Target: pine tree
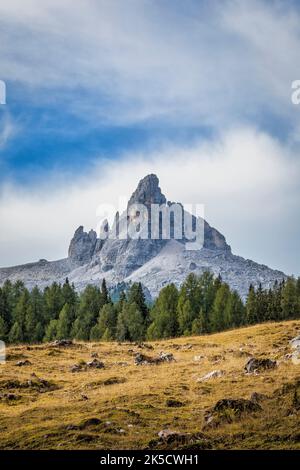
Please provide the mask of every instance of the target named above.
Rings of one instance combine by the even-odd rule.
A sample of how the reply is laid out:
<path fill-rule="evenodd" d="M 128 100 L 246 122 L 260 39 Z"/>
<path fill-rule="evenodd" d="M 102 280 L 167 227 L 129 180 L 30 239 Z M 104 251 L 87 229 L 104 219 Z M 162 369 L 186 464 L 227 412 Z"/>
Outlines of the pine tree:
<path fill-rule="evenodd" d="M 248 324 L 252 324 L 256 322 L 257 320 L 257 302 L 255 290 L 253 286 L 254 285 L 250 285 L 246 303 L 246 314 L 247 322 Z"/>
<path fill-rule="evenodd" d="M 45 330 L 43 325 L 39 322 L 38 322 L 35 328 L 35 332 L 34 335 L 36 339 L 37 344 L 38 343 L 42 342 L 45 334 Z"/>
<path fill-rule="evenodd" d="M 291 277 L 287 279 L 282 291 L 281 303 L 282 315 L 282 319 L 295 318 L 299 315 L 299 300 L 297 296 L 297 288 L 295 279 Z"/>
<path fill-rule="evenodd" d="M 220 278 L 216 284 L 212 273 L 206 271 L 201 275 L 199 282 L 199 286 L 201 290 L 202 296 L 201 294 L 202 300 L 200 309 L 200 313 L 202 309 L 202 311 L 204 316 L 206 317 L 205 322 L 206 324 L 206 318 L 207 320 L 212 309 L 216 294 L 217 291 L 220 286 L 219 283 Z M 209 331 L 207 326 L 206 331 L 207 332 Z"/>
<path fill-rule="evenodd" d="M 124 303 L 122 311 L 119 313 L 117 321 L 116 334 L 116 339 L 121 342 L 124 341 L 129 340 L 130 338 L 126 320 L 126 315 L 127 303 Z"/>
<path fill-rule="evenodd" d="M 49 342 L 53 341 L 57 339 L 57 328 L 58 320 L 54 319 L 50 321 L 46 328 L 44 339 L 45 342 Z"/>
<path fill-rule="evenodd" d="M 115 337 L 116 331 L 117 317 L 117 313 L 115 307 L 110 303 L 106 303 L 100 311 L 97 324 L 92 328 L 91 333 L 91 340 L 98 340 L 102 338 L 106 332 L 106 337 L 113 338 Z"/>
<path fill-rule="evenodd" d="M 114 339 L 114 338 L 111 333 L 111 330 L 108 328 L 107 328 L 104 333 L 101 339 L 104 341 L 113 341 Z"/>
<path fill-rule="evenodd" d="M 70 285 L 69 280 L 67 277 L 62 287 L 61 291 L 62 303 L 63 305 L 67 304 L 75 309 L 78 301 L 78 297 L 76 292 L 75 289 L 74 284 Z"/>
<path fill-rule="evenodd" d="M 0 318 L 0 340 L 5 342 L 7 339 L 7 337 L 8 329 L 6 324 L 5 321 L 1 315 Z"/>
<path fill-rule="evenodd" d="M 226 322 L 226 316 L 225 318 L 226 309 L 230 294 L 230 291 L 228 285 L 224 283 L 219 288 L 216 295 L 211 315 L 211 331 L 220 331 L 227 327 Z"/>
<path fill-rule="evenodd" d="M 179 300 L 178 305 L 178 316 L 179 332 L 182 334 L 187 335 L 191 334 L 192 330 L 192 325 L 194 318 L 195 320 L 194 312 L 193 312 L 190 300 L 185 300 L 182 305 Z"/>
<path fill-rule="evenodd" d="M 266 320 L 267 319 L 268 307 L 268 300 L 267 293 L 263 290 L 262 285 L 261 283 L 260 283 L 256 293 L 257 311 L 256 310 L 257 318 L 257 322 L 262 322 Z"/>
<path fill-rule="evenodd" d="M 26 310 L 25 327 L 25 338 L 27 342 L 32 343 L 39 342 L 44 335 L 44 330 L 42 333 L 41 331 L 45 317 L 43 296 L 37 287 L 35 287 L 30 294 L 28 306 Z M 38 323 L 40 325 L 38 329 L 37 327 Z"/>
<path fill-rule="evenodd" d="M 203 299 L 202 298 L 202 292 L 200 280 L 194 273 L 190 273 L 186 279 L 182 287 L 184 291 L 184 294 L 187 300 L 189 300 L 193 318 L 196 318 L 201 307 Z"/>
<path fill-rule="evenodd" d="M 127 301 L 127 298 L 125 292 L 122 290 L 120 293 L 119 298 L 116 304 L 115 305 L 115 309 L 118 315 L 121 311 L 122 311 L 124 303 L 128 302 Z"/>
<path fill-rule="evenodd" d="M 131 304 L 135 303 L 136 304 L 144 319 L 147 323 L 149 320 L 149 310 L 146 303 L 145 296 L 143 290 L 142 285 L 139 281 L 139 283 L 133 283 L 128 293 L 128 304 Z"/>
<path fill-rule="evenodd" d="M 72 337 L 76 337 L 76 339 L 87 341 L 90 337 L 91 329 L 96 325 L 100 309 L 102 305 L 101 296 L 100 290 L 96 286 L 88 285 L 81 296 L 79 304 L 77 317 L 73 325 L 72 332 Z"/>
<path fill-rule="evenodd" d="M 202 308 L 201 309 L 199 315 L 198 319 L 197 317 L 198 324 L 197 322 L 199 334 L 206 334 L 210 332 L 210 321 L 208 313 Z"/>
<path fill-rule="evenodd" d="M 0 317 L 2 320 L 2 331 L 3 339 L 4 341 L 11 327 L 12 321 L 12 310 L 10 305 L 9 305 L 7 293 L 5 290 L 0 288 Z"/>
<path fill-rule="evenodd" d="M 162 289 L 159 294 L 158 298 L 157 298 L 151 311 L 151 318 L 152 322 L 148 329 L 147 337 L 152 336 L 151 340 L 152 339 L 168 338 L 176 336 L 178 329 L 177 314 L 178 292 L 177 288 L 174 284 L 170 284 Z M 154 326 L 151 325 L 154 323 Z"/>
<path fill-rule="evenodd" d="M 24 334 L 21 325 L 16 321 L 13 325 L 11 329 L 9 334 L 8 339 L 10 343 L 15 344 L 22 343 L 24 340 Z"/>
<path fill-rule="evenodd" d="M 110 303 L 111 301 L 108 291 L 105 278 L 103 278 L 101 286 L 101 290 L 102 302 L 103 305 Z"/>
<path fill-rule="evenodd" d="M 191 333 L 194 335 L 199 335 L 203 333 L 203 329 L 202 320 L 199 315 L 199 317 L 195 319 L 194 318 L 192 325 L 192 329 Z"/>
<path fill-rule="evenodd" d="M 140 309 L 139 305 L 135 303 L 131 303 L 124 306 L 123 310 L 125 314 L 126 323 L 129 335 L 129 339 L 132 341 L 140 341 L 145 339 L 145 334 L 146 330 L 145 328 L 144 317 Z"/>
<path fill-rule="evenodd" d="M 45 319 L 47 324 L 50 320 L 54 319 L 58 319 L 59 314 L 64 304 L 64 300 L 63 298 L 61 285 L 60 285 L 55 282 L 50 286 L 45 288 L 44 292 L 45 310 Z"/>
<path fill-rule="evenodd" d="M 144 319 L 139 307 L 136 303 L 125 303 L 122 311 L 118 316 L 116 332 L 116 337 L 118 341 L 123 341 L 127 340 L 132 341 L 139 341 L 144 339 L 146 331 Z"/>
<path fill-rule="evenodd" d="M 24 289 L 20 295 L 16 304 L 14 308 L 12 316 L 13 318 L 14 325 L 17 324 L 21 332 L 22 341 L 23 341 L 27 340 L 26 335 L 26 321 L 28 309 L 30 305 L 30 295 L 28 290 Z"/>
<path fill-rule="evenodd" d="M 56 327 L 57 327 L 56 338 L 59 339 L 66 339 L 70 338 L 71 334 L 71 330 L 74 319 L 74 307 L 73 307 L 67 303 L 66 303 L 60 312 Z"/>
<path fill-rule="evenodd" d="M 245 315 L 245 308 L 241 299 L 237 291 L 234 291 L 230 293 L 228 301 L 226 308 L 225 316 L 226 320 L 226 326 L 229 328 L 238 327 L 244 324 L 246 320 Z"/>

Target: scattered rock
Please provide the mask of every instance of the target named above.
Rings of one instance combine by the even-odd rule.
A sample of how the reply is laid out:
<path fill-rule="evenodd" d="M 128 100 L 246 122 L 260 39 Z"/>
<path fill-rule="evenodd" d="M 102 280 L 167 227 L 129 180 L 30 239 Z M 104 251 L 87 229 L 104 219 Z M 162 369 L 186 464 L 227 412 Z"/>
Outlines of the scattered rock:
<path fill-rule="evenodd" d="M 169 407 L 183 407 L 184 405 L 184 403 L 178 400 L 172 399 L 168 399 L 166 402 L 166 406 Z"/>
<path fill-rule="evenodd" d="M 270 359 L 262 359 L 252 358 L 250 359 L 249 359 L 245 366 L 245 369 L 246 373 L 255 373 L 261 371 L 270 369 L 274 369 L 277 365 L 277 362 Z"/>
<path fill-rule="evenodd" d="M 76 364 L 70 367 L 70 371 L 73 373 L 82 371 L 83 369 L 84 371 L 84 368 L 82 364 Z"/>
<path fill-rule="evenodd" d="M 236 357 L 250 357 L 254 355 L 251 353 L 247 350 L 246 350 L 242 347 L 241 346 L 238 350 L 233 352 L 233 355 Z"/>
<path fill-rule="evenodd" d="M 204 376 L 200 378 L 197 379 L 197 382 L 205 382 L 205 381 L 220 377 L 224 375 L 225 373 L 224 371 L 220 370 L 213 370 L 215 371 L 210 372 Z"/>
<path fill-rule="evenodd" d="M 204 416 L 205 424 L 203 430 L 211 428 L 215 428 L 224 423 L 232 423 L 236 418 L 240 418 L 243 414 L 261 411 L 262 409 L 258 403 L 251 400 L 243 399 L 234 399 L 230 398 L 228 399 L 222 399 L 217 402 L 213 407 L 206 411 Z"/>
<path fill-rule="evenodd" d="M 293 398 L 292 404 L 293 408 L 297 410 L 298 411 L 300 411 L 300 395 L 299 397 L 297 388 L 295 388 Z"/>
<path fill-rule="evenodd" d="M 4 390 L 5 388 L 6 390 L 13 389 L 18 389 L 25 388 L 26 383 L 23 383 L 18 380 L 13 380 L 4 380 L 0 382 L 0 389 Z"/>
<path fill-rule="evenodd" d="M 290 345 L 292 349 L 300 349 L 300 335 L 294 338 L 290 341 Z"/>
<path fill-rule="evenodd" d="M 169 440 L 174 438 L 178 438 L 179 436 L 183 436 L 183 434 L 176 431 L 174 431 L 169 429 L 165 429 L 158 432 L 158 437 L 161 439 L 165 440 Z"/>
<path fill-rule="evenodd" d="M 98 360 L 99 359 L 94 358 L 92 361 L 87 362 L 86 366 L 89 368 L 94 368 L 101 369 L 105 368 L 105 366 L 103 362 Z"/>
<path fill-rule="evenodd" d="M 54 342 L 50 343 L 50 346 L 55 347 L 69 347 L 73 345 L 73 341 L 68 339 L 64 339 L 60 340 L 55 340 Z"/>
<path fill-rule="evenodd" d="M 18 361 L 16 364 L 16 366 L 20 367 L 25 366 L 31 365 L 32 364 L 29 360 L 25 360 L 23 361 Z"/>
<path fill-rule="evenodd" d="M 122 384 L 126 382 L 126 379 L 122 377 L 120 378 L 116 377 L 112 377 L 103 381 L 103 385 L 107 386 L 117 384 Z"/>
<path fill-rule="evenodd" d="M 154 349 L 153 346 L 146 343 L 141 342 L 138 342 L 134 343 L 135 346 L 140 349 L 145 349 L 152 350 Z"/>
<path fill-rule="evenodd" d="M 211 356 L 209 360 L 214 363 L 215 363 L 215 364 L 225 360 L 225 357 L 222 355 L 219 354 Z"/>
<path fill-rule="evenodd" d="M 172 353 L 168 353 L 160 352 L 159 357 L 160 362 L 171 362 L 175 361 L 175 359 Z"/>
<path fill-rule="evenodd" d="M 228 409 L 234 410 L 236 413 L 251 412 L 260 411 L 262 410 L 261 406 L 254 402 L 250 400 L 241 398 L 239 399 L 234 399 L 228 398 L 230 399 L 222 399 L 217 402 L 212 409 L 212 411 L 222 411 Z"/>
<path fill-rule="evenodd" d="M 27 381 L 27 386 L 40 392 L 40 393 L 57 390 L 59 388 L 57 385 L 50 381 L 40 378 L 34 374 L 32 374 L 32 378 Z"/>
<path fill-rule="evenodd" d="M 193 360 L 196 362 L 198 362 L 202 360 L 203 359 L 205 359 L 205 356 L 201 355 L 198 355 L 194 356 Z"/>
<path fill-rule="evenodd" d="M 11 402 L 16 401 L 21 398 L 21 397 L 15 394 L 9 393 L 4 393 L 0 394 L 0 400 L 7 402 Z"/>
<path fill-rule="evenodd" d="M 187 445 L 190 446 L 196 445 L 198 449 L 207 449 L 211 448 L 211 445 L 207 438 L 201 433 L 194 434 L 188 433 L 184 433 L 167 429 L 162 429 L 158 434 L 159 439 L 153 440 L 149 442 L 148 447 L 150 449 L 156 449 L 160 447 L 164 447 L 168 449 L 176 449 L 181 447 L 185 449 Z"/>
<path fill-rule="evenodd" d="M 254 392 L 251 394 L 250 401 L 257 403 L 259 403 L 259 402 L 264 400 L 268 398 L 266 395 L 258 392 Z"/>
<path fill-rule="evenodd" d="M 93 360 L 86 363 L 85 361 L 82 361 L 75 365 L 71 366 L 70 371 L 73 373 L 78 372 L 85 371 L 90 368 L 102 369 L 106 367 L 105 366 L 104 363 L 95 358 Z"/>
<path fill-rule="evenodd" d="M 60 387 L 52 382 L 40 378 L 35 374 L 33 372 L 30 379 L 23 382 L 21 382 L 18 380 L 9 380 L 0 382 L 0 389 L 8 389 L 6 390 L 15 389 L 30 389 L 35 390 L 41 393 L 56 390 Z"/>
<path fill-rule="evenodd" d="M 78 426 L 79 429 L 82 430 L 91 427 L 97 426 L 101 424 L 101 420 L 97 418 L 89 418 L 89 419 L 82 421 Z"/>
<path fill-rule="evenodd" d="M 298 365 L 300 364 L 300 348 L 296 350 L 295 350 L 291 356 L 291 360 L 293 364 Z"/>
<path fill-rule="evenodd" d="M 140 365 L 155 364 L 157 363 L 157 359 L 150 357 L 141 353 L 136 353 L 134 361 L 135 365 Z"/>
<path fill-rule="evenodd" d="M 136 354 L 134 362 L 135 362 L 135 365 L 145 365 L 152 364 L 150 365 L 158 364 L 164 362 L 170 362 L 175 361 L 175 359 L 172 353 L 168 353 L 160 352 L 159 356 L 157 357 L 152 357 L 139 353 Z"/>
<path fill-rule="evenodd" d="M 289 353 L 285 354 L 283 357 L 282 355 L 281 361 L 288 361 L 292 359 L 293 355 L 292 353 Z"/>

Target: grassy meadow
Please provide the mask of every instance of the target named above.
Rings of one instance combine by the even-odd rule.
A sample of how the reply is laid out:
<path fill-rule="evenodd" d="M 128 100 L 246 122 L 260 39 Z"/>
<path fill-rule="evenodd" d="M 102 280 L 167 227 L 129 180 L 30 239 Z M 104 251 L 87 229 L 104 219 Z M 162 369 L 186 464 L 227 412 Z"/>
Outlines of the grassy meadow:
<path fill-rule="evenodd" d="M 145 449 L 149 448 L 238 449 L 300 449 L 300 411 L 295 409 L 295 397 L 298 385 L 300 394 L 300 365 L 294 364 L 286 355 L 291 352 L 289 340 L 300 334 L 300 320 L 277 323 L 268 323 L 206 336 L 187 337 L 148 343 L 153 349 L 135 344 L 106 342 L 89 343 L 77 342 L 68 347 L 56 347 L 50 344 L 34 345 L 19 345 L 8 347 L 6 364 L 0 365 L 0 449 Z M 204 413 L 219 400 L 225 398 L 249 398 L 254 391 L 265 396 L 261 403 L 262 411 L 244 414 L 212 428 L 205 427 Z M 278 367 L 255 374 L 245 374 L 244 366 L 251 355 L 260 358 L 269 358 L 278 361 Z M 172 353 L 176 361 L 152 365 L 134 365 L 135 353 L 139 352 L 152 357 L 157 356 L 161 351 Z M 71 371 L 72 366 L 83 361 L 89 361 L 96 356 L 105 363 L 103 369 L 88 369 L 76 372 Z M 194 438 L 169 442 L 158 439 L 158 431 L 168 429 Z M 221 370 L 224 375 L 205 381 L 196 381 L 213 370 Z M 30 363 L 19 367 L 18 362 L 26 360 Z"/>

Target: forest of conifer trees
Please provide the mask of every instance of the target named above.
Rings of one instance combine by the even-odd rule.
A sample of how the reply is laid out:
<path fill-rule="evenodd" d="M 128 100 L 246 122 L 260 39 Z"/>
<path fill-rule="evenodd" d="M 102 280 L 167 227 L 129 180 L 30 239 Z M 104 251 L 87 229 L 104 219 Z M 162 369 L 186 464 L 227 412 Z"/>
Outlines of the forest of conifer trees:
<path fill-rule="evenodd" d="M 0 289 L 0 339 L 8 343 L 32 343 L 47 342 L 59 339 L 70 339 L 100 341 L 137 341 L 176 337 L 184 335 L 197 335 L 211 333 L 255 323 L 300 318 L 300 278 L 296 279 L 292 277 L 280 283 L 276 282 L 272 289 L 255 288 L 251 285 L 245 304 L 237 292 L 232 290 L 220 277 L 215 278 L 211 273 L 206 272 L 200 276 L 190 274 L 179 290 L 173 283 L 164 287 L 152 306 L 146 303 L 141 283 L 133 283 L 126 293 L 122 291 L 117 301 L 113 302 L 104 279 L 99 287 L 92 285 L 87 286 L 83 292 L 78 294 L 67 278 L 63 285 L 54 283 L 42 291 L 36 287 L 30 291 L 19 281 L 14 284 L 7 280 Z"/>

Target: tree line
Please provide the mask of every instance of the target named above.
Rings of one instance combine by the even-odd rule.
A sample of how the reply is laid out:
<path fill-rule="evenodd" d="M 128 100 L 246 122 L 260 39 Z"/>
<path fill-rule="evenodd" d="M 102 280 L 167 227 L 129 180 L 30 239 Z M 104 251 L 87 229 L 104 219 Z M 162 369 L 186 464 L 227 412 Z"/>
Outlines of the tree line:
<path fill-rule="evenodd" d="M 162 288 L 156 300 L 151 306 L 147 304 L 141 283 L 133 283 L 126 293 L 122 291 L 117 301 L 112 301 L 104 279 L 101 286 L 88 285 L 81 294 L 77 292 L 67 279 L 63 284 L 54 283 L 42 290 L 35 286 L 30 292 L 21 281 L 13 283 L 7 280 L 0 289 L 0 339 L 8 343 L 31 343 L 48 342 L 58 339 L 133 341 L 150 340 L 188 335 L 205 334 L 267 321 L 278 321 L 300 317 L 300 279 L 290 278 L 281 282 L 275 282 L 272 289 L 263 289 L 261 285 L 257 288 L 250 286 L 248 295 L 244 304 L 238 293 L 219 277 L 215 277 L 208 271 L 199 276 L 190 274 L 179 289 L 173 283 Z"/>

